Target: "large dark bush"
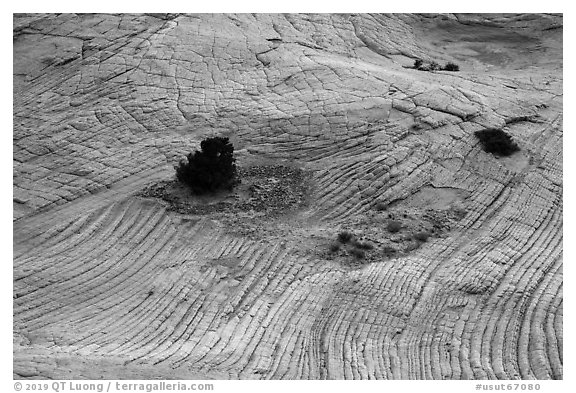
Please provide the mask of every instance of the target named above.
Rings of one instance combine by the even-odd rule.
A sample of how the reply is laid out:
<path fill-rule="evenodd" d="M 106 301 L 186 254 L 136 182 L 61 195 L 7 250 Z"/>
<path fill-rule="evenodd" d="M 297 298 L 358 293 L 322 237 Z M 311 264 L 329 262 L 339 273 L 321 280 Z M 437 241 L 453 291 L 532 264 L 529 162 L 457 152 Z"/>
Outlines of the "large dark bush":
<path fill-rule="evenodd" d="M 425 62 L 421 59 L 416 59 L 413 64 L 413 68 L 422 71 L 435 71 L 439 70 L 452 71 L 459 71 L 459 66 L 456 64 L 451 62 L 447 63 L 443 68 L 437 62 L 433 61 L 429 62 Z"/>
<path fill-rule="evenodd" d="M 343 231 L 338 234 L 338 240 L 339 242 L 344 244 L 349 242 L 353 237 L 353 234 L 347 231 Z"/>
<path fill-rule="evenodd" d="M 201 143 L 201 151 L 196 151 L 187 155 L 187 162 L 183 160 L 175 167 L 177 179 L 191 188 L 192 192 L 196 194 L 200 194 L 211 193 L 223 189 L 231 190 L 238 182 L 235 161 L 233 154 L 234 150 L 233 146 L 226 137 L 213 137 L 205 139 Z"/>
<path fill-rule="evenodd" d="M 443 67 L 443 70 L 448 71 L 459 71 L 459 67 L 457 64 L 450 62 Z"/>
<path fill-rule="evenodd" d="M 500 156 L 508 156 L 520 150 L 516 143 L 512 139 L 510 136 L 500 129 L 483 129 L 485 130 L 476 131 L 475 134 L 479 139 L 485 151 Z"/>

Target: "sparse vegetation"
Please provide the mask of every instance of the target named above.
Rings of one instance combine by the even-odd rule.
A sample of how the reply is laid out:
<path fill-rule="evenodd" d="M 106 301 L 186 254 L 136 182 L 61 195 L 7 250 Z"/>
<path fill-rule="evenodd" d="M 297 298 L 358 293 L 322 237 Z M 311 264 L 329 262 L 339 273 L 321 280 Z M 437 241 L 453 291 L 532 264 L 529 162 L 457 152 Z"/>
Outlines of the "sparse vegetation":
<path fill-rule="evenodd" d="M 329 251 L 333 253 L 337 252 L 339 251 L 341 246 L 340 245 L 339 243 L 334 242 L 329 245 Z"/>
<path fill-rule="evenodd" d="M 353 234 L 347 231 L 343 231 L 339 233 L 337 237 L 339 242 L 343 244 L 345 244 L 349 242 L 353 237 Z"/>
<path fill-rule="evenodd" d="M 368 242 L 356 241 L 354 243 L 353 241 L 353 246 L 359 249 L 367 250 L 371 250 L 374 249 L 374 245 Z"/>
<path fill-rule="evenodd" d="M 421 208 L 407 207 L 402 208 L 386 205 L 386 212 L 378 214 L 368 214 L 359 221 L 350 224 L 339 232 L 334 233 L 333 238 L 329 240 L 324 247 L 329 247 L 330 253 L 326 250 L 322 253 L 326 258 L 331 259 L 337 258 L 340 263 L 352 266 L 359 267 L 369 263 L 375 263 L 395 258 L 401 258 L 410 254 L 434 238 L 442 238 L 453 226 L 459 219 L 460 215 L 466 212 L 461 203 L 455 203 L 438 209 L 428 206 Z M 375 202 L 374 210 L 377 206 L 383 202 Z M 452 211 L 459 208 L 458 214 Z"/>
<path fill-rule="evenodd" d="M 337 241 L 332 242 L 329 246 L 329 250 L 332 254 L 342 250 L 349 255 L 353 257 L 357 260 L 362 259 L 366 259 L 369 251 L 374 250 L 375 246 L 371 242 L 358 240 L 357 236 L 351 232 L 347 231 L 341 231 L 337 236 Z"/>
<path fill-rule="evenodd" d="M 430 233 L 422 231 L 423 232 L 418 232 L 413 235 L 414 239 L 421 242 L 426 242 L 430 236 Z"/>
<path fill-rule="evenodd" d="M 425 128 L 425 126 L 421 123 L 417 122 L 413 124 L 412 123 L 411 129 L 415 131 L 421 130 Z"/>
<path fill-rule="evenodd" d="M 388 232 L 392 233 L 396 233 L 400 231 L 402 227 L 402 225 L 400 221 L 393 220 L 388 222 L 387 227 Z"/>
<path fill-rule="evenodd" d="M 183 160 L 175 167 L 177 179 L 188 186 L 194 194 L 202 194 L 211 193 L 223 189 L 231 190 L 238 182 L 237 173 L 234 155 L 233 157 L 234 148 L 227 137 L 212 137 L 206 139 L 201 142 L 201 151 L 196 151 L 187 155 L 187 161 Z"/>
<path fill-rule="evenodd" d="M 389 246 L 385 246 L 383 249 L 383 253 L 385 257 L 390 258 L 396 255 L 397 251 L 395 248 Z"/>
<path fill-rule="evenodd" d="M 383 203 L 384 202 L 380 202 L 376 204 L 374 208 L 375 208 L 376 211 L 386 211 L 387 209 L 387 204 Z"/>
<path fill-rule="evenodd" d="M 451 212 L 456 219 L 459 220 L 463 219 L 467 214 L 467 211 L 463 208 L 456 207 L 451 209 Z"/>
<path fill-rule="evenodd" d="M 510 136 L 500 129 L 483 129 L 485 130 L 476 131 L 474 134 L 480 141 L 484 150 L 497 156 L 509 156 L 520 149 Z"/>
<path fill-rule="evenodd" d="M 356 248 L 354 248 L 349 251 L 350 255 L 351 255 L 357 259 L 362 259 L 365 257 L 365 253 L 363 250 Z"/>

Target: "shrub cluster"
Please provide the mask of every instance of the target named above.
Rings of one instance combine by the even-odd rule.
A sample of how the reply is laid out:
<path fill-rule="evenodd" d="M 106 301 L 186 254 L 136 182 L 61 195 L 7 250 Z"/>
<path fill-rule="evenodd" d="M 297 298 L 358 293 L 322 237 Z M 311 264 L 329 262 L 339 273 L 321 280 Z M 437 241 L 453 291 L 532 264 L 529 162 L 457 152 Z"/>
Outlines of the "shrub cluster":
<path fill-rule="evenodd" d="M 374 249 L 374 247 L 372 243 L 359 241 L 355 241 L 352 243 L 355 248 L 365 250 L 370 250 Z"/>
<path fill-rule="evenodd" d="M 500 156 L 509 156 L 520 149 L 510 136 L 500 129 L 483 129 L 485 130 L 476 131 L 475 135 L 480 141 L 484 150 L 489 153 Z"/>
<path fill-rule="evenodd" d="M 339 233 L 337 237 L 339 242 L 344 244 L 349 242 L 352 238 L 353 236 L 353 234 L 347 231 L 343 231 Z"/>
<path fill-rule="evenodd" d="M 237 177 L 237 173 L 234 155 L 233 157 L 234 148 L 227 137 L 212 137 L 206 139 L 201 142 L 201 151 L 196 151 L 187 155 L 187 161 L 183 160 L 175 167 L 176 171 L 176 176 L 179 181 L 189 186 L 194 194 L 200 194 L 211 193 L 221 189 L 226 189 L 231 190 L 239 181 Z"/>
<path fill-rule="evenodd" d="M 348 231 L 341 231 L 337 236 L 337 242 L 332 242 L 329 246 L 329 251 L 332 253 L 339 252 L 344 244 L 348 244 L 349 245 L 343 249 L 346 251 L 352 256 L 357 259 L 362 259 L 366 257 L 366 251 L 373 250 L 374 246 L 372 243 L 358 240 L 354 234 Z"/>
<path fill-rule="evenodd" d="M 350 255 L 351 255 L 357 259 L 363 259 L 365 256 L 366 255 L 364 251 L 360 249 L 356 248 L 354 248 L 349 251 Z"/>
<path fill-rule="evenodd" d="M 447 63 L 443 68 L 438 63 L 434 61 L 426 63 L 421 59 L 416 59 L 414 62 L 413 68 L 422 71 L 435 71 L 439 70 L 450 71 L 459 71 L 459 66 L 456 64 L 451 62 Z"/>

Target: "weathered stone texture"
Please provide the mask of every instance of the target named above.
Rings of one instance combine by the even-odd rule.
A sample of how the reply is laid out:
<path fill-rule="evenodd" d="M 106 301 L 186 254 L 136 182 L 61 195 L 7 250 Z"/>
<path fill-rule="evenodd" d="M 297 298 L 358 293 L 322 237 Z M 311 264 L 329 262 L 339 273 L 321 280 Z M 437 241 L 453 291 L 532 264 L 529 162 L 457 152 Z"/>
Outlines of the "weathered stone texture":
<path fill-rule="evenodd" d="M 160 378 L 562 379 L 562 17 L 553 15 L 80 15 L 16 15 L 14 16 L 14 374 L 20 378 Z M 155 201 L 134 196 L 148 184 L 173 177 L 172 167 L 207 135 L 229 135 L 238 150 L 239 164 L 254 161 L 290 162 L 313 174 L 308 205 L 288 217 L 259 222 L 265 238 L 239 236 L 221 216 L 181 216 Z M 375 207 L 380 204 L 412 214 L 461 208 L 466 212 L 456 226 L 409 253 L 351 268 L 325 256 L 326 241 L 341 229 L 367 221 L 377 243 L 387 236 Z M 473 131 L 502 127 L 522 149 L 511 157 L 497 158 L 483 151 Z M 422 72 L 410 68 L 415 58 L 460 64 L 460 72 Z M 439 201 L 434 208 L 424 196 L 431 192 Z"/>

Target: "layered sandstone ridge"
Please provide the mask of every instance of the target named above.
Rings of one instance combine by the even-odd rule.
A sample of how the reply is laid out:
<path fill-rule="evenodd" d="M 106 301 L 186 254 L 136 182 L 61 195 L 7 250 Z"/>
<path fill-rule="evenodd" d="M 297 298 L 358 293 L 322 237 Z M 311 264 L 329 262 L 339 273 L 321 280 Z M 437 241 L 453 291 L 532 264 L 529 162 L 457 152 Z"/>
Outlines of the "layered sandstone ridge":
<path fill-rule="evenodd" d="M 562 17 L 558 15 L 191 15 L 36 15 L 14 17 L 14 375 L 18 378 L 190 378 L 321 379 L 562 379 Z M 262 166 L 258 187 L 269 195 L 293 173 L 273 168 L 295 167 L 306 174 L 305 202 L 282 210 L 231 210 L 186 214 L 142 193 L 148 186 L 174 178 L 173 166 L 209 134 L 229 136 L 236 147 L 239 167 Z M 505 159 L 484 152 L 473 131 L 502 128 L 519 144 L 521 151 Z M 363 262 L 344 253 L 330 255 L 327 245 L 345 228 L 377 246 Z M 460 64 L 460 72 L 422 72 L 410 68 L 415 58 Z M 410 231 L 435 223 L 441 230 L 424 243 L 411 247 Z M 390 217 L 404 222 L 398 236 L 385 230 Z M 387 256 L 381 250 L 392 245 L 399 251 Z"/>

